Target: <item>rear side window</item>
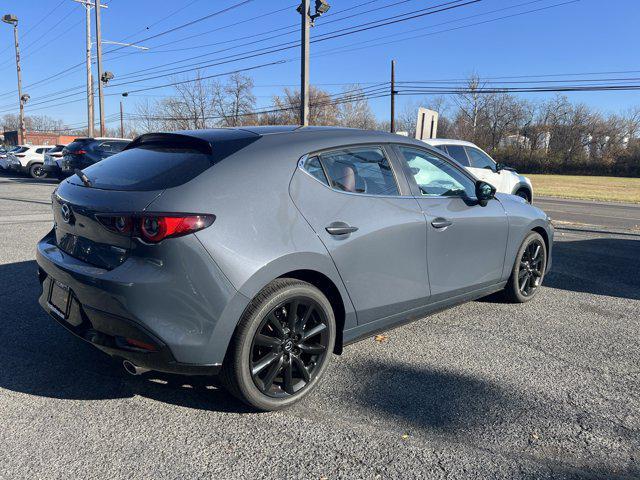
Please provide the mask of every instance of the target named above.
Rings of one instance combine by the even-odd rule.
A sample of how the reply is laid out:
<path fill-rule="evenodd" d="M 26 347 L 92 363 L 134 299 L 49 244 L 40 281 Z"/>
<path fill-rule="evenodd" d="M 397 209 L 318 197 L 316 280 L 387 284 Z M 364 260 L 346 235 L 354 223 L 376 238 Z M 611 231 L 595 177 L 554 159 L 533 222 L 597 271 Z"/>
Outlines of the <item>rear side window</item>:
<path fill-rule="evenodd" d="M 464 166 L 470 166 L 468 158 L 464 147 L 460 145 L 447 145 L 447 150 L 450 156 L 456 160 L 459 163 Z"/>
<path fill-rule="evenodd" d="M 319 159 L 316 155 L 307 159 L 304 164 L 303 167 L 306 171 L 325 185 L 329 185 L 328 179 L 325 174 Z"/>
<path fill-rule="evenodd" d="M 389 162 L 381 147 L 354 147 L 321 154 L 319 158 L 325 171 L 329 178 L 330 186 L 337 190 L 353 193 L 358 193 L 374 195 L 399 195 L 399 191 Z"/>

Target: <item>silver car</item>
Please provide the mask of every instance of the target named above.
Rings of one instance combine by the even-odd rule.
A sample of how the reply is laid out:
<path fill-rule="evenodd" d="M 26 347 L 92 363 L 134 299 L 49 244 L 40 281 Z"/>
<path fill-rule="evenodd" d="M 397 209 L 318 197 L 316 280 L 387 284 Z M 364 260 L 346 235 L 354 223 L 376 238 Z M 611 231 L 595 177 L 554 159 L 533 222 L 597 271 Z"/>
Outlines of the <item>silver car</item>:
<path fill-rule="evenodd" d="M 141 135 L 118 153 L 63 181 L 53 194 L 54 228 L 37 246 L 42 307 L 65 328 L 121 361 L 131 374 L 154 370 L 184 374 L 217 375 L 230 392 L 256 409 L 271 410 L 286 407 L 313 391 L 333 354 L 340 354 L 345 345 L 446 308 L 500 291 L 512 302 L 526 302 L 535 297 L 551 262 L 553 231 L 546 213 L 515 196 L 499 194 L 448 157 L 421 142 L 386 133 L 327 127 L 249 127 Z"/>

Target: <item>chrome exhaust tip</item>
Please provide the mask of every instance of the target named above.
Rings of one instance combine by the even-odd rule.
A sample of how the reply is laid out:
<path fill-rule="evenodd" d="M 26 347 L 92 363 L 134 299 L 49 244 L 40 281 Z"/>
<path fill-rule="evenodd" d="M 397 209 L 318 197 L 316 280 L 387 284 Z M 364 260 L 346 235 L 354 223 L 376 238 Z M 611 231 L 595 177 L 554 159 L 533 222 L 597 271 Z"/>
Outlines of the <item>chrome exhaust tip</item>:
<path fill-rule="evenodd" d="M 123 367 L 128 374 L 135 376 L 140 375 L 149 371 L 150 371 L 150 369 L 139 367 L 135 365 L 131 362 L 127 360 L 126 360 L 124 361 L 123 362 Z"/>

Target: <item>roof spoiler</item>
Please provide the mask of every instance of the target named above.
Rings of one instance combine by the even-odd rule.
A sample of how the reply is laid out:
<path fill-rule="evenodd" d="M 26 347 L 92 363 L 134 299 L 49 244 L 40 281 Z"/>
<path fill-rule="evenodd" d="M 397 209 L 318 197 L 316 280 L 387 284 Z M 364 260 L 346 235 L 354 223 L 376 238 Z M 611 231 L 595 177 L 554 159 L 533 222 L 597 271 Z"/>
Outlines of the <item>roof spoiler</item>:
<path fill-rule="evenodd" d="M 178 148 L 192 149 L 204 154 L 212 154 L 213 150 L 212 145 L 205 140 L 195 137 L 173 133 L 147 133 L 139 136 L 129 143 L 124 150 L 127 150 L 143 146 L 169 147 Z"/>

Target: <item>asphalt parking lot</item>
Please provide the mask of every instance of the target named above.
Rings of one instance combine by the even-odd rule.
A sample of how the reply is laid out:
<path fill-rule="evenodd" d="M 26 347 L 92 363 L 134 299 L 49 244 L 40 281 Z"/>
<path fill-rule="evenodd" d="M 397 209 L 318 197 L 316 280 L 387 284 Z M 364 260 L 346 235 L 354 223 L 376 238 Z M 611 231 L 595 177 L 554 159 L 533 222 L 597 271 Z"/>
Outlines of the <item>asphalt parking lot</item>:
<path fill-rule="evenodd" d="M 129 377 L 117 363 L 71 336 L 47 317 L 36 303 L 39 292 L 33 246 L 51 226 L 49 196 L 55 184 L 0 175 L 0 478 L 475 478 L 640 478 L 640 233 L 632 231 L 608 234 L 577 230 L 557 231 L 554 266 L 538 299 L 520 307 L 489 299 L 470 303 L 392 331 L 384 341 L 366 340 L 347 348 L 342 356 L 335 358 L 322 385 L 310 398 L 286 412 L 252 414 L 205 379 L 159 375 Z"/>

